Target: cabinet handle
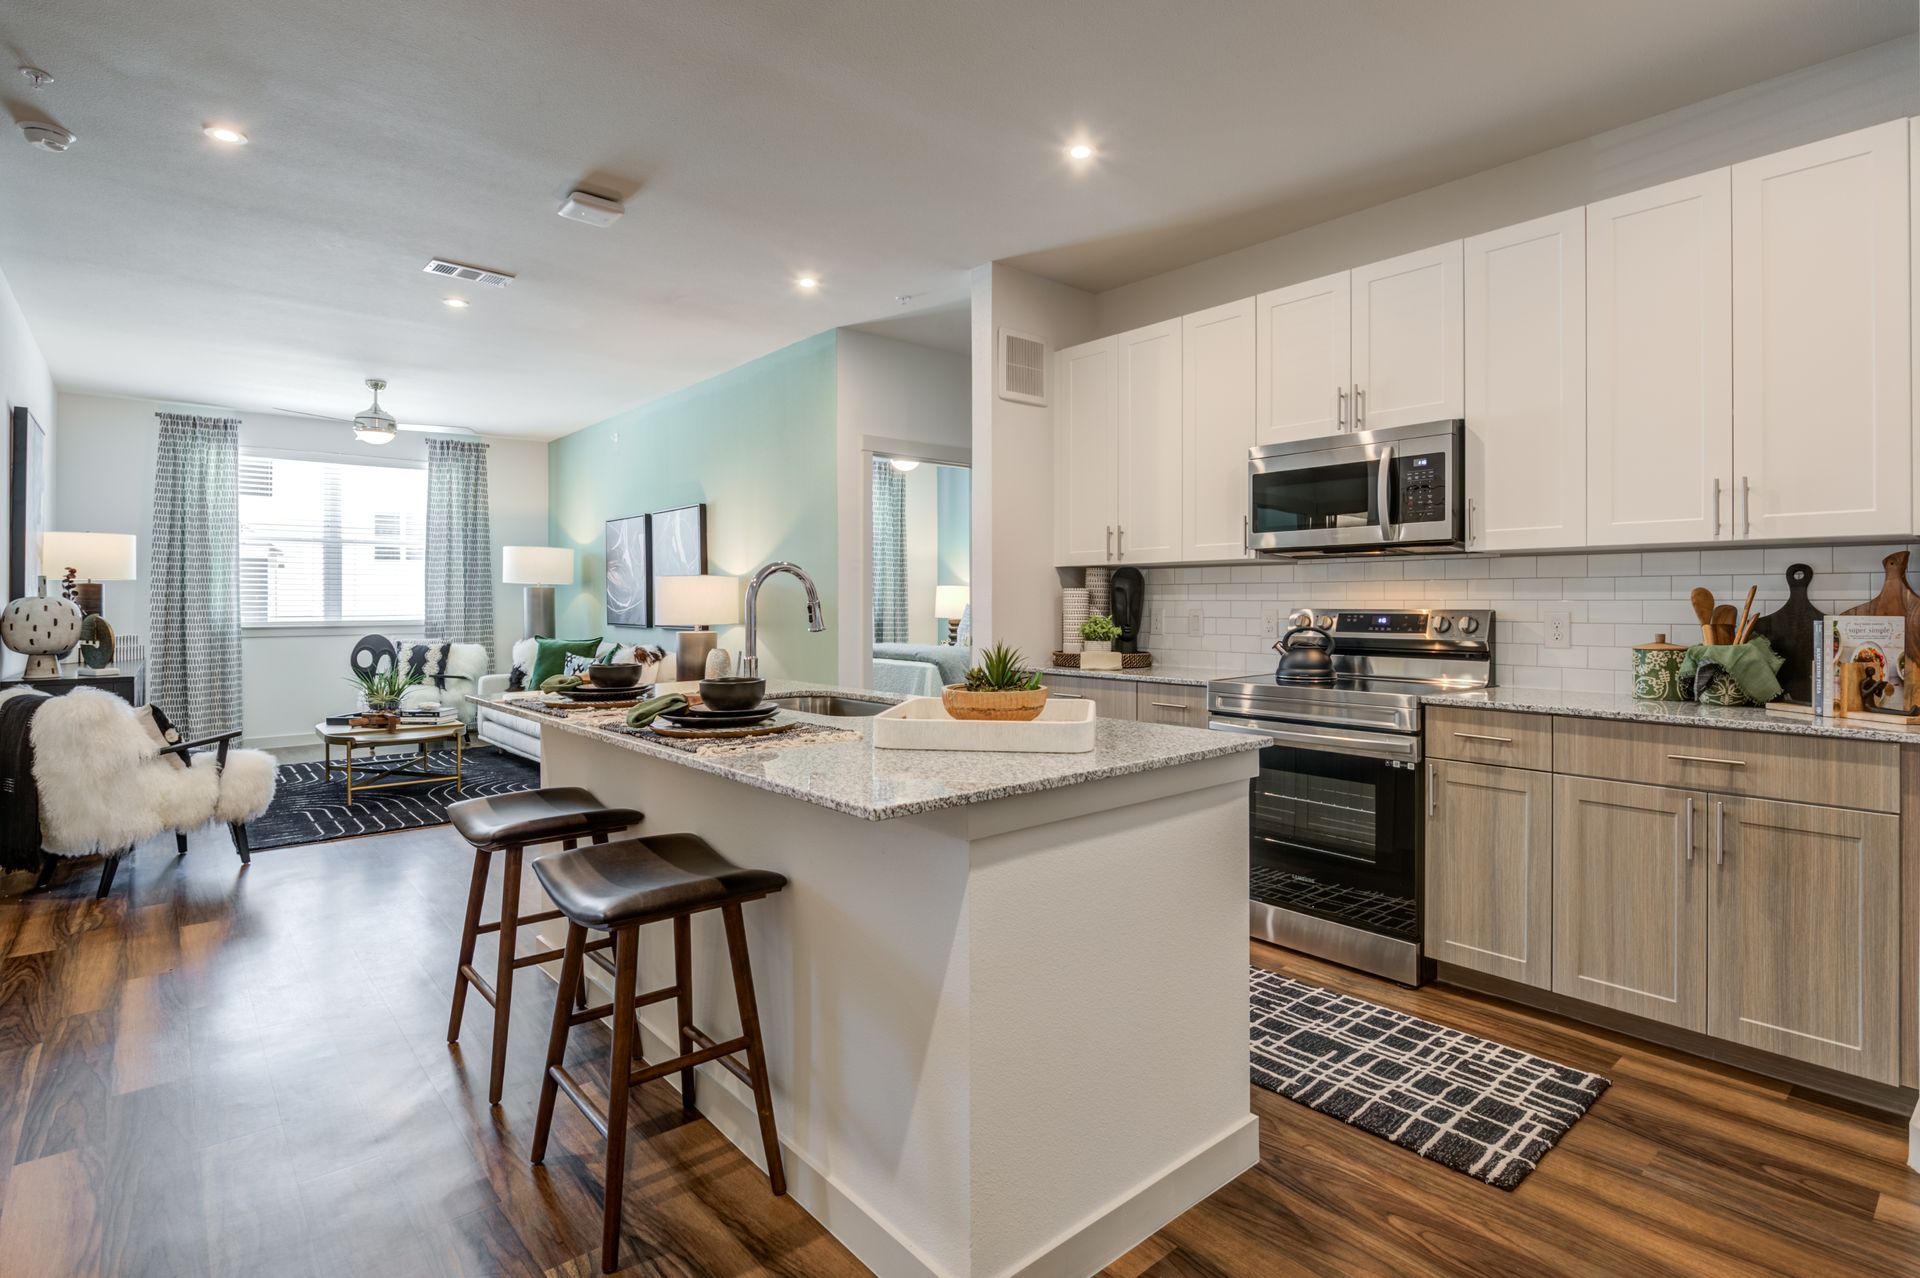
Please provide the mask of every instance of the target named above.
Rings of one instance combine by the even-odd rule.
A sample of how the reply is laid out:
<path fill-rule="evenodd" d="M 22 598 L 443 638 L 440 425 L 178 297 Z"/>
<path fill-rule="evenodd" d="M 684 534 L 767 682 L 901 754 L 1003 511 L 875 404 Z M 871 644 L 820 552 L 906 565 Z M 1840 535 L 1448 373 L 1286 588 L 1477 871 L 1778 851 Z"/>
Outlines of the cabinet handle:
<path fill-rule="evenodd" d="M 1722 534 L 1721 504 L 1722 487 L 1720 476 L 1714 476 L 1712 483 L 1713 524 L 1712 535 L 1716 538 Z"/>
<path fill-rule="evenodd" d="M 1354 427 L 1356 431 L 1364 430 L 1365 415 L 1364 400 L 1364 390 L 1356 384 L 1353 391 L 1354 415 Z"/>
<path fill-rule="evenodd" d="M 1457 738 L 1503 744 L 1511 744 L 1513 739 L 1509 737 L 1487 734 L 1468 732 L 1456 731 L 1452 734 Z"/>
<path fill-rule="evenodd" d="M 1123 525 L 1117 527 L 1117 557 L 1120 561 L 1124 561 L 1124 536 L 1125 530 Z"/>
<path fill-rule="evenodd" d="M 1742 529 L 1742 536 L 1751 536 L 1751 505 L 1750 482 L 1748 476 L 1742 474 L 1741 481 Z"/>
<path fill-rule="evenodd" d="M 1337 430 L 1344 431 L 1347 426 L 1347 391 L 1345 387 L 1338 387 L 1337 392 L 1337 411 L 1336 422 Z"/>
<path fill-rule="evenodd" d="M 1050 692 L 1050 697 L 1061 699 L 1085 699 L 1083 694 L 1060 692 Z"/>
<path fill-rule="evenodd" d="M 1739 759 L 1731 759 L 1685 754 L 1668 754 L 1667 758 L 1672 761 L 1677 761 L 1701 763 L 1732 767 L 1747 767 L 1747 761 Z"/>
<path fill-rule="evenodd" d="M 1465 521 L 1466 525 L 1465 534 L 1466 545 L 1471 546 L 1474 540 L 1473 528 L 1475 507 L 1475 499 L 1469 498 L 1467 502 Z"/>
<path fill-rule="evenodd" d="M 1243 515 L 1243 553 L 1251 553 L 1250 538 L 1250 515 Z"/>
<path fill-rule="evenodd" d="M 1694 858 L 1694 845 L 1693 822 L 1695 807 L 1695 797 L 1688 795 L 1685 802 L 1685 825 L 1684 846 L 1685 860 L 1690 863 Z"/>
<path fill-rule="evenodd" d="M 1155 701 L 1150 703 L 1154 708 L 1158 708 L 1170 710 L 1178 710 L 1184 712 L 1190 711 L 1193 708 L 1183 703 L 1168 703 Z"/>
<path fill-rule="evenodd" d="M 1113 557 L 1113 540 L 1114 528 L 1110 524 L 1106 529 L 1106 545 L 1105 556 L 1107 560 L 1111 561 Z"/>
<path fill-rule="evenodd" d="M 1428 783 L 1429 787 L 1428 802 L 1428 814 L 1430 818 L 1436 814 L 1437 808 L 1437 766 L 1429 761 L 1428 770 Z"/>
<path fill-rule="evenodd" d="M 1717 867 L 1724 864 L 1726 838 L 1725 829 L 1725 806 L 1723 801 L 1715 800 L 1714 805 L 1716 810 L 1717 832 L 1715 854 L 1715 863 Z"/>

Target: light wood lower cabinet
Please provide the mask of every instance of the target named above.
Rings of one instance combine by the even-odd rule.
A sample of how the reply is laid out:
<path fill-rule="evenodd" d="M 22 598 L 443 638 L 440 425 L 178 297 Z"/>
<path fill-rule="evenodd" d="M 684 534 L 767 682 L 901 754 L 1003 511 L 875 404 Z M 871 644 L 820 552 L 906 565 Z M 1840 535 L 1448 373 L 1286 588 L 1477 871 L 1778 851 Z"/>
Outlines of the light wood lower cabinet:
<path fill-rule="evenodd" d="M 1698 1032 L 1708 1028 L 1706 795 L 1698 792 L 1558 775 L 1554 782 L 1553 990 L 1557 993 Z"/>
<path fill-rule="evenodd" d="M 1710 801 L 1712 863 L 1708 926 L 1708 1032 L 1718 1037 L 1887 1084 L 1898 1081 L 1899 872 L 1898 817 L 1810 805 L 1715 796 Z"/>
<path fill-rule="evenodd" d="M 1552 988 L 1552 776 L 1543 772 L 1454 761 L 1434 761 L 1429 764 L 1429 807 L 1425 878 L 1426 890 L 1425 951 L 1434 959 L 1545 989 Z"/>
<path fill-rule="evenodd" d="M 1095 703 L 1097 716 L 1102 718 L 1132 720 L 1136 718 L 1136 685 L 1130 681 L 1049 674 L 1044 677 L 1053 697 L 1090 700 Z"/>
<path fill-rule="evenodd" d="M 1137 718 L 1142 722 L 1201 728 L 1207 727 L 1207 689 L 1202 686 L 1177 685 L 1142 682 L 1137 687 Z"/>

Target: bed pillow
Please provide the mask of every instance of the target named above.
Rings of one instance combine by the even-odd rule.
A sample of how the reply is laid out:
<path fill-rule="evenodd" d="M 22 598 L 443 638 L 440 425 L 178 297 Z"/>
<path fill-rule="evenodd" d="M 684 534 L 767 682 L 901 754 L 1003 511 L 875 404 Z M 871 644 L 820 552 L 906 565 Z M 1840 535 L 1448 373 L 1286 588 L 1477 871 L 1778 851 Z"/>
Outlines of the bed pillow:
<path fill-rule="evenodd" d="M 566 640 L 541 638 L 536 641 L 536 652 L 528 677 L 528 687 L 538 688 L 549 678 L 564 672 L 565 659 L 568 654 L 576 654 L 591 659 L 596 655 L 602 641 L 599 636 L 589 639 Z"/>

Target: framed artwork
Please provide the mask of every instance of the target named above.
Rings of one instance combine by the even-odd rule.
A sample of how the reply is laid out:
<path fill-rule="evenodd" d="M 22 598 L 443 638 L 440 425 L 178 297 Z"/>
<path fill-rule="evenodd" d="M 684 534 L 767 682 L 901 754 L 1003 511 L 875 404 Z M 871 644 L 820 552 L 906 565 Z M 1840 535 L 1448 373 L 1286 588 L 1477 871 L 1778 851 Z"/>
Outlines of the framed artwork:
<path fill-rule="evenodd" d="M 651 535 L 653 551 L 652 574 L 654 578 L 671 575 L 701 575 L 707 573 L 706 520 L 706 504 L 698 504 L 652 513 Z M 690 627 L 661 627 L 676 630 L 684 630 Z"/>
<path fill-rule="evenodd" d="M 24 406 L 12 409 L 10 451 L 10 556 L 9 599 L 17 599 L 38 591 L 41 573 L 40 546 L 48 509 L 47 438 L 45 430 Z"/>
<path fill-rule="evenodd" d="M 649 515 L 642 514 L 607 521 L 605 525 L 605 609 L 607 626 L 648 627 L 652 624 L 652 560 Z"/>

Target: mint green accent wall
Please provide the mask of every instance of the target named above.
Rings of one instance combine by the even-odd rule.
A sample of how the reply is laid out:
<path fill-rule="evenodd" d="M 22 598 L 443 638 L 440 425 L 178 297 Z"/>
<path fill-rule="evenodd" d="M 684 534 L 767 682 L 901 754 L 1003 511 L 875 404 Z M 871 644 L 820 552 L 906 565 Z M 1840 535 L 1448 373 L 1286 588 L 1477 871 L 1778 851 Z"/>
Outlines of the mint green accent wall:
<path fill-rule="evenodd" d="M 579 584 L 556 591 L 556 625 L 563 638 L 612 633 L 624 642 L 650 642 L 673 650 L 678 632 L 653 629 L 604 630 L 604 521 L 703 501 L 707 503 L 709 573 L 747 577 L 768 561 L 787 559 L 805 568 L 817 584 L 829 622 L 837 615 L 836 333 L 828 331 L 552 442 L 549 446 L 550 544 L 576 550 Z M 803 594 L 797 582 L 784 576 L 771 579 L 761 592 L 759 648 L 765 675 L 831 681 L 838 671 L 834 635 L 807 632 Z M 738 626 L 721 629 L 719 643 L 739 654 L 744 631 Z"/>
<path fill-rule="evenodd" d="M 937 467 L 938 584 L 970 584 L 970 561 L 971 470 L 965 467 L 943 466 Z"/>

